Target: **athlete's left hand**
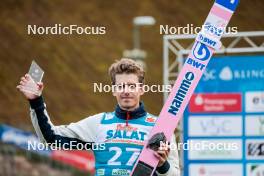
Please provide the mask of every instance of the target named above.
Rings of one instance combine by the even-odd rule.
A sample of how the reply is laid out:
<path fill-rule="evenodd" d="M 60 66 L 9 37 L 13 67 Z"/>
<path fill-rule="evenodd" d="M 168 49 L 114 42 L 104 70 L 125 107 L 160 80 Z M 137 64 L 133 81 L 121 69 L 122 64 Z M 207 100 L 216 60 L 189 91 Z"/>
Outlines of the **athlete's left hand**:
<path fill-rule="evenodd" d="M 166 161 L 168 158 L 168 157 L 170 150 L 169 145 L 166 145 L 166 143 L 162 143 L 164 144 L 160 144 L 162 145 L 160 146 L 158 151 L 154 152 L 154 154 L 159 160 L 158 167 L 162 166 Z"/>

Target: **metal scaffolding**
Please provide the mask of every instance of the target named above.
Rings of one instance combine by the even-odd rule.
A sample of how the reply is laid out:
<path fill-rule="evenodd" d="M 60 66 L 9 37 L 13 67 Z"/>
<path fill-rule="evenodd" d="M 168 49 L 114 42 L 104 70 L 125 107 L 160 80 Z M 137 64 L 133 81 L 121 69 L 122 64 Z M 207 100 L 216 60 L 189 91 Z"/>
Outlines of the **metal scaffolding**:
<path fill-rule="evenodd" d="M 189 54 L 193 45 L 196 35 L 194 34 L 184 34 L 180 35 L 164 35 L 163 40 L 163 85 L 173 85 L 183 65 L 184 56 L 185 58 Z M 221 39 L 223 45 L 220 50 L 218 50 L 213 54 L 220 55 L 235 54 L 258 53 L 264 53 L 264 31 L 253 31 L 249 32 L 241 32 L 234 34 L 225 34 Z M 164 103 L 168 96 L 168 92 L 164 92 Z"/>

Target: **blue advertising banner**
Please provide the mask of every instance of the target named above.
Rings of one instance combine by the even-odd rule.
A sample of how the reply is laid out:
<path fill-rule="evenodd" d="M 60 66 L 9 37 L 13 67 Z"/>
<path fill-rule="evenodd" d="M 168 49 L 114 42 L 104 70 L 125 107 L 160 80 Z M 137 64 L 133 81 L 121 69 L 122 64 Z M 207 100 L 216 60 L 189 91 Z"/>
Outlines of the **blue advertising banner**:
<path fill-rule="evenodd" d="M 258 176 L 263 175 L 264 171 L 264 56 L 227 56 L 225 57 L 214 57 L 210 62 L 203 76 L 196 89 L 184 114 L 184 144 L 188 144 L 188 148 L 184 148 L 184 176 Z"/>
<path fill-rule="evenodd" d="M 4 125 L 0 124 L 0 141 L 4 142 L 5 143 L 13 144 L 25 150 L 28 150 L 32 152 L 35 152 L 42 155 L 50 155 L 51 153 L 51 151 L 49 149 L 45 148 L 45 145 L 41 143 L 35 135 L 29 132 L 24 131 L 7 125 Z"/>

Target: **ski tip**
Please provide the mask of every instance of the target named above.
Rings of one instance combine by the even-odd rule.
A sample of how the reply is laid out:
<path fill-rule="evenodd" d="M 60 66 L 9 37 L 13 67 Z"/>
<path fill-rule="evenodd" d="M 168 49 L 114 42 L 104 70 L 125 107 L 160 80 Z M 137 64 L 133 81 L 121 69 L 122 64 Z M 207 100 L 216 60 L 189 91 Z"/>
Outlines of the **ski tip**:
<path fill-rule="evenodd" d="M 235 11 L 239 3 L 239 0 L 216 0 L 216 3 L 219 4 L 232 11 Z"/>

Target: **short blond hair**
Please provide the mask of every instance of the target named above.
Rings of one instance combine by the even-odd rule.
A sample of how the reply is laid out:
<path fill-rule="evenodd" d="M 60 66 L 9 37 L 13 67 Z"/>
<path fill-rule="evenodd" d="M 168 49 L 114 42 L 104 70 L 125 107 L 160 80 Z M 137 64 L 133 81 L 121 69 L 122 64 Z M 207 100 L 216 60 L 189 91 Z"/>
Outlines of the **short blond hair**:
<path fill-rule="evenodd" d="M 136 74 L 138 77 L 139 83 L 144 83 L 144 80 L 145 72 L 142 65 L 141 65 L 135 61 L 131 59 L 125 58 L 121 58 L 123 59 L 118 60 L 109 67 L 109 73 L 111 80 L 112 84 L 114 85 L 116 81 L 116 75 L 119 74 L 124 74 L 122 73 L 131 74 L 129 73 Z"/>

